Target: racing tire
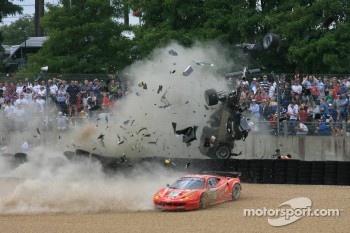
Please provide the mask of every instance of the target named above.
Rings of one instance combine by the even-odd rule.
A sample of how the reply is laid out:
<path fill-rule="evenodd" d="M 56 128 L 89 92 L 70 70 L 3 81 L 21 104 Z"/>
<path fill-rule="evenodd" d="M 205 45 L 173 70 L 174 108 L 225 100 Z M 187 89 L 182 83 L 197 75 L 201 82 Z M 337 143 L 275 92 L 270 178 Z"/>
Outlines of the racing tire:
<path fill-rule="evenodd" d="M 200 198 L 200 203 L 199 208 L 202 209 L 206 209 L 209 205 L 209 197 L 207 193 L 202 193 L 201 197 Z"/>
<path fill-rule="evenodd" d="M 217 104 L 219 100 L 218 94 L 217 93 L 215 89 L 209 89 L 205 91 L 205 97 L 206 103 L 209 105 L 207 106 L 212 106 Z"/>
<path fill-rule="evenodd" d="M 232 200 L 235 201 L 239 199 L 241 193 L 241 189 L 240 185 L 236 183 L 236 185 L 235 183 L 232 189 Z"/>
<path fill-rule="evenodd" d="M 271 33 L 268 33 L 263 39 L 263 41 L 262 41 L 264 49 L 277 49 L 277 48 L 279 44 L 279 36 L 275 34 Z"/>
<path fill-rule="evenodd" d="M 231 155 L 231 148 L 229 146 L 225 145 L 219 145 L 217 148 L 215 153 L 217 158 L 220 159 L 229 159 Z"/>

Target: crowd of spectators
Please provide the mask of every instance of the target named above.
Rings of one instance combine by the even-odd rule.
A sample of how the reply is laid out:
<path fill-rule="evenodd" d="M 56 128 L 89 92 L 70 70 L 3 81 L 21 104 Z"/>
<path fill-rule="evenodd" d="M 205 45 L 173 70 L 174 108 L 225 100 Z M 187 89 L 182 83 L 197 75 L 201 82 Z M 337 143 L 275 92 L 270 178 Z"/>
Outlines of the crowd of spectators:
<path fill-rule="evenodd" d="M 75 118 L 81 118 L 88 119 L 93 117 L 95 110 L 107 111 L 126 95 L 131 92 L 131 82 L 122 83 L 118 77 L 110 78 L 106 81 L 95 79 L 82 81 L 74 80 L 68 81 L 56 78 L 46 80 L 35 80 L 32 84 L 27 77 L 22 81 L 15 83 L 10 81 L 0 82 L 0 110 L 2 117 L 10 121 L 12 126 L 16 126 L 16 129 L 25 127 L 26 124 L 31 121 L 30 117 L 36 114 L 40 116 L 55 115 L 57 118 L 57 125 L 58 129 L 67 129 L 63 121 Z"/>
<path fill-rule="evenodd" d="M 349 129 L 350 122 L 349 111 L 350 111 L 349 104 L 350 76 L 338 77 L 317 77 L 313 75 L 309 75 L 299 76 L 298 74 L 293 77 L 287 77 L 284 75 L 273 77 L 265 76 L 250 78 L 243 77 L 240 81 L 242 88 L 241 102 L 245 104 L 246 108 L 250 114 L 251 122 L 268 122 L 270 131 L 276 134 L 278 122 L 280 125 L 281 131 L 286 127 L 282 127 L 284 120 L 287 124 L 287 133 L 290 135 L 344 135 Z M 277 79 L 279 84 L 279 88 L 277 86 Z M 277 112 L 279 105 L 279 114 Z M 279 97 L 277 94 L 279 89 Z"/>

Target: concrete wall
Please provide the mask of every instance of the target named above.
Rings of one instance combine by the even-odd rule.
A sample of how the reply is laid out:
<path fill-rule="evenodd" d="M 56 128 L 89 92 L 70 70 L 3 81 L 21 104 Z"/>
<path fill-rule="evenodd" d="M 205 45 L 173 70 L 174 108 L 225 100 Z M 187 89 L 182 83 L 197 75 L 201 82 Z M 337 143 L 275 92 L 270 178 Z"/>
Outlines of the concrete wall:
<path fill-rule="evenodd" d="M 291 154 L 294 159 L 313 161 L 331 160 L 340 161 L 350 161 L 350 137 L 337 136 L 284 136 L 262 135 L 258 135 L 250 134 L 245 142 L 237 142 L 235 150 L 236 152 L 242 151 L 242 155 L 238 158 L 251 159 L 262 158 L 266 159 L 271 157 L 275 152 L 276 149 L 280 149 L 282 155 Z"/>

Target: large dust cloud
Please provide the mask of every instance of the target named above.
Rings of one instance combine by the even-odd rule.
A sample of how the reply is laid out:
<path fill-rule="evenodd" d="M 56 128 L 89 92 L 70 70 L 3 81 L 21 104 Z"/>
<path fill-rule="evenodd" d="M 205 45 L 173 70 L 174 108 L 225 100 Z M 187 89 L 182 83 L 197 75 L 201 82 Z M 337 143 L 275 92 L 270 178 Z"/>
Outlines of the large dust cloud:
<path fill-rule="evenodd" d="M 47 133 L 43 132 L 32 139 L 42 143 L 36 143 L 28 157 L 28 161 L 15 168 L 11 167 L 4 158 L 0 158 L 0 198 L 0 213 L 17 213 L 94 212 L 147 210 L 152 209 L 152 197 L 156 190 L 173 181 L 185 173 L 170 171 L 160 165 L 149 163 L 143 163 L 134 167 L 131 175 L 124 175 L 106 176 L 100 163 L 89 160 L 84 160 L 77 162 L 70 161 L 63 155 L 63 151 L 73 151 L 79 148 L 90 152 L 108 156 L 118 157 L 124 154 L 131 159 L 151 156 L 193 158 L 205 158 L 199 151 L 200 143 L 198 139 L 189 144 L 182 142 L 182 135 L 175 135 L 171 124 L 176 121 L 178 129 L 194 126 L 198 126 L 197 136 L 199 140 L 202 128 L 207 125 L 211 114 L 216 111 L 217 106 L 205 108 L 204 90 L 211 88 L 218 90 L 226 90 L 226 83 L 223 77 L 217 72 L 233 66 L 226 60 L 224 49 L 218 45 L 204 44 L 198 44 L 191 48 L 184 48 L 173 42 L 168 47 L 156 49 L 148 59 L 136 63 L 123 72 L 125 76 L 133 85 L 132 92 L 117 104 L 110 114 L 101 116 L 99 120 L 86 125 L 70 129 L 68 133 L 57 132 Z M 12 143 L 19 145 L 21 140 L 32 137 L 37 125 L 33 123 L 29 132 L 16 133 L 11 139 Z M 194 71 L 187 76 L 183 75 L 183 71 L 190 65 Z M 202 61 L 214 64 L 213 66 L 197 64 L 193 61 Z M 176 50 L 177 56 L 170 55 L 169 50 Z M 100 134 L 104 134 L 103 142 L 97 138 Z M 147 89 L 139 84 L 147 84 Z M 37 120 L 38 126 L 43 122 Z M 164 88 L 158 91 L 160 85 Z"/>

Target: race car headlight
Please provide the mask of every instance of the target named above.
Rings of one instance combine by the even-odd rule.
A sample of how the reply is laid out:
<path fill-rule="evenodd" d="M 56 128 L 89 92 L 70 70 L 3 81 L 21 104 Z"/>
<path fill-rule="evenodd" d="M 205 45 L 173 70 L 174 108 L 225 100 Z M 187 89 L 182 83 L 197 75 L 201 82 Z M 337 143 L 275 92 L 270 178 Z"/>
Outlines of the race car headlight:
<path fill-rule="evenodd" d="M 154 195 L 154 199 L 156 199 L 160 198 L 159 194 L 155 194 L 157 195 Z"/>

